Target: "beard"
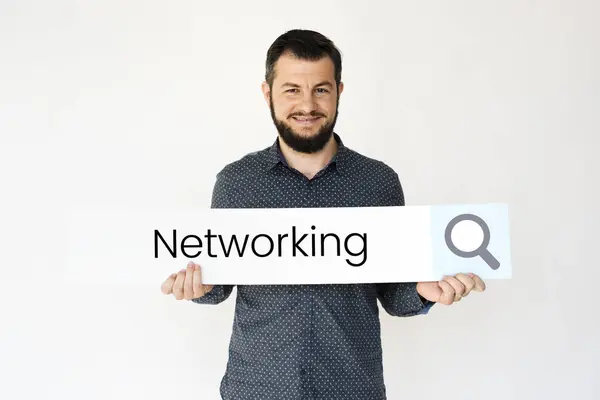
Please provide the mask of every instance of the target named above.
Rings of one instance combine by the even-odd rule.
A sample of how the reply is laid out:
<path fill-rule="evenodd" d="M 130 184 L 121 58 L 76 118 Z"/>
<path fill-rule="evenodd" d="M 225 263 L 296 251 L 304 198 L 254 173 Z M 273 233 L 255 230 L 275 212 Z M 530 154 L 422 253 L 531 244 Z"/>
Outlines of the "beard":
<path fill-rule="evenodd" d="M 301 153 L 315 153 L 323 149 L 332 136 L 338 115 L 339 95 L 336 101 L 336 111 L 333 120 L 321 126 L 315 135 L 306 137 L 299 134 L 288 124 L 285 121 L 277 119 L 274 112 L 274 108 L 272 98 L 270 100 L 270 110 L 272 119 L 281 138 L 286 144 L 294 150 Z M 317 112 L 311 112 L 309 117 L 325 117 L 324 115 Z"/>

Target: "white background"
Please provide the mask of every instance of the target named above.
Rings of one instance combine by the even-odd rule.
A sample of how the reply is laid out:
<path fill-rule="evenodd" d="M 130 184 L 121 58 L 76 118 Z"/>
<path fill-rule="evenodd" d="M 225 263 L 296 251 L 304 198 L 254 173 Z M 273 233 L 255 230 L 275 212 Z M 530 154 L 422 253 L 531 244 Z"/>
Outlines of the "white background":
<path fill-rule="evenodd" d="M 124 285 L 66 285 L 60 282 L 63 271 L 64 210 L 73 205 L 176 207 L 208 207 L 215 174 L 228 162 L 271 144 L 276 134 L 260 89 L 267 47 L 289 28 L 313 28 L 330 37 L 342 49 L 344 87 L 337 130 L 349 147 L 390 164 L 399 173 L 409 205 L 499 201 L 510 204 L 514 280 L 489 282 L 487 293 L 472 295 L 454 307 L 436 306 L 428 316 L 402 319 L 382 314 L 385 376 L 390 399 L 560 399 L 576 393 L 578 399 L 600 398 L 598 283 L 598 191 L 599 174 L 597 109 L 600 101 L 598 1 L 355 1 L 253 2 L 4 0 L 0 4 L 0 251 L 0 388 L 7 399 L 111 399 L 218 398 L 218 388 L 226 363 L 235 296 L 219 306 L 204 306 L 163 296 L 158 287 L 149 291 Z"/>

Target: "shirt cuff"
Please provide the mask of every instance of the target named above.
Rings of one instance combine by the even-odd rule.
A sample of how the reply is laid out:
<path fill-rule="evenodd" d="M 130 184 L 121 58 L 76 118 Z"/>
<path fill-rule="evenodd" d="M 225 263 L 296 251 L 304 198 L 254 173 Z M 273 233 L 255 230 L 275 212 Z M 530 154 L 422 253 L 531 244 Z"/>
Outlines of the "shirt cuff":
<path fill-rule="evenodd" d="M 221 300 L 224 294 L 224 289 L 223 285 L 215 285 L 212 290 L 207 293 L 203 296 L 198 298 L 190 299 L 194 302 L 200 304 L 218 304 Z"/>
<path fill-rule="evenodd" d="M 419 298 L 421 301 L 423 305 L 421 311 L 418 312 L 418 314 L 424 315 L 428 314 L 429 310 L 437 303 L 428 300 L 424 298 L 419 294 L 417 293 Z"/>

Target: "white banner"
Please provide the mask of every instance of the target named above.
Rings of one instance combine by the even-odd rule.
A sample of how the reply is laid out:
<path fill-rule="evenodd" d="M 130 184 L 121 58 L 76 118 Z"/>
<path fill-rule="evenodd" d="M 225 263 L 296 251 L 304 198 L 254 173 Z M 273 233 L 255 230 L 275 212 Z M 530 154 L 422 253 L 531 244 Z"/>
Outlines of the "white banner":
<path fill-rule="evenodd" d="M 158 286 L 172 273 L 184 268 L 191 259 L 202 266 L 203 282 L 207 284 L 237 284 L 242 285 L 407 282 L 436 280 L 460 272 L 473 272 L 485 279 L 506 279 L 512 277 L 508 213 L 506 204 L 469 204 L 461 205 L 343 208 L 196 209 L 184 210 L 91 208 L 76 208 L 69 214 L 65 279 L 71 282 L 146 285 Z"/>

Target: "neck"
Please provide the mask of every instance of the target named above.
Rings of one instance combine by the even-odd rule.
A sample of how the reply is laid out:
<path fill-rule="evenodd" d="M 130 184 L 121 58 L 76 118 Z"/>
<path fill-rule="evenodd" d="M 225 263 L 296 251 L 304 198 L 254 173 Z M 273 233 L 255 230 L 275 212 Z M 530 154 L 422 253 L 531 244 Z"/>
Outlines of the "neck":
<path fill-rule="evenodd" d="M 290 147 L 283 141 L 279 140 L 281 151 L 289 166 L 297 170 L 310 179 L 311 179 L 322 169 L 327 165 L 336 153 L 338 148 L 338 145 L 333 135 L 332 136 L 323 149 L 318 152 L 309 154 L 305 153 L 301 153 L 296 151 Z"/>

